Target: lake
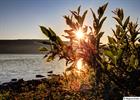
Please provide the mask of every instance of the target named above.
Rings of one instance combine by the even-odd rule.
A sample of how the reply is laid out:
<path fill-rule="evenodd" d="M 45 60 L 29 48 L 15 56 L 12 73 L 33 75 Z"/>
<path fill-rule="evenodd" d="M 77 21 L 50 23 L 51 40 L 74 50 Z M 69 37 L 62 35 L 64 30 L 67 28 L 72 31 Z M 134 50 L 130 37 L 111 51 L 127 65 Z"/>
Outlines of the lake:
<path fill-rule="evenodd" d="M 36 77 L 34 76 L 38 75 L 42 75 L 46 76 L 49 74 L 46 72 L 50 71 L 53 71 L 53 73 L 58 74 L 62 74 L 60 73 L 64 72 L 64 68 L 65 64 L 63 59 L 63 61 L 58 61 L 58 59 L 56 59 L 52 62 L 46 62 L 43 58 L 44 55 L 42 54 L 0 54 L 0 84 L 5 82 L 9 82 L 12 79 L 17 78 L 15 79 L 19 79 L 23 78 L 25 80 L 35 79 Z"/>

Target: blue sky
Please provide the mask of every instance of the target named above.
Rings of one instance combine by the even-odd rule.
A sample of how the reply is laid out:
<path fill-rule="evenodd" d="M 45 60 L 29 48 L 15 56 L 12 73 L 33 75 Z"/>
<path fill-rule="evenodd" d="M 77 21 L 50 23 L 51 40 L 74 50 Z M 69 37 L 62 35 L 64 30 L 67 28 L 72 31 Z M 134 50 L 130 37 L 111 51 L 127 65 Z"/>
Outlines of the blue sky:
<path fill-rule="evenodd" d="M 130 15 L 132 20 L 136 20 L 138 17 L 140 20 L 140 11 L 139 13 L 140 5 L 140 0 L 0 0 L 0 39 L 44 39 L 45 37 L 41 32 L 39 26 L 39 25 L 43 25 L 47 27 L 51 27 L 60 35 L 64 34 L 63 30 L 67 27 L 65 23 L 65 21 L 63 17 L 64 15 L 69 14 L 69 10 L 75 10 L 80 5 L 82 6 L 82 10 L 93 8 L 94 11 L 96 11 L 98 7 L 107 2 L 109 2 L 109 4 L 105 14 L 108 18 L 105 23 L 103 29 L 104 32 L 105 30 L 105 36 L 109 35 L 113 32 L 109 31 L 114 27 L 113 22 L 114 24 L 114 20 L 112 18 L 113 15 L 111 11 L 115 9 L 116 8 L 123 8 L 125 12 L 126 16 Z M 89 10 L 88 14 L 86 24 L 92 24 L 92 18 L 90 17 L 91 13 Z"/>

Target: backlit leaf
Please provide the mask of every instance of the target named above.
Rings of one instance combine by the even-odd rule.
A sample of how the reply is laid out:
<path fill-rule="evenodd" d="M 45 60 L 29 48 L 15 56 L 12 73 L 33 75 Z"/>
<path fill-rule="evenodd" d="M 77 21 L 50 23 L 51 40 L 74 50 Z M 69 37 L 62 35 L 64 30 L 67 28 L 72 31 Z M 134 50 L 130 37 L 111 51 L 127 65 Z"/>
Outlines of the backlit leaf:
<path fill-rule="evenodd" d="M 109 43 L 114 45 L 115 47 L 116 42 L 117 41 L 113 38 L 109 36 L 108 37 Z"/>
<path fill-rule="evenodd" d="M 130 65 L 132 65 L 132 67 L 135 63 L 135 55 L 131 55 L 130 58 Z"/>
<path fill-rule="evenodd" d="M 129 22 L 130 16 L 128 16 L 124 23 L 123 28 L 125 29 L 127 26 Z"/>
<path fill-rule="evenodd" d="M 97 38 L 96 36 L 97 40 L 101 41 L 100 40 L 100 38 L 103 36 L 104 32 L 100 32 L 97 36 Z"/>
<path fill-rule="evenodd" d="M 113 17 L 121 26 L 122 24 L 121 20 L 117 17 Z"/>
<path fill-rule="evenodd" d="M 63 42 L 59 36 L 56 36 L 56 43 L 62 46 L 63 44 Z"/>
<path fill-rule="evenodd" d="M 117 56 L 117 60 L 118 60 L 122 57 L 123 51 L 124 50 L 120 49 L 119 48 Z"/>
<path fill-rule="evenodd" d="M 104 4 L 103 6 L 99 7 L 98 11 L 99 19 L 102 17 L 108 4 L 108 3 Z"/>
<path fill-rule="evenodd" d="M 45 47 L 40 47 L 39 50 L 42 51 L 47 51 L 49 50 Z"/>
<path fill-rule="evenodd" d="M 115 65 L 116 63 L 116 56 L 112 54 L 114 53 L 110 52 L 112 51 L 106 50 L 105 49 L 104 54 L 110 58 Z"/>
<path fill-rule="evenodd" d="M 77 10 L 78 11 L 78 15 L 79 15 L 81 7 L 81 5 L 80 5 Z"/>
<path fill-rule="evenodd" d="M 87 13 L 88 11 L 87 9 L 82 16 L 82 25 L 84 21 Z"/>
<path fill-rule="evenodd" d="M 124 17 L 123 9 L 120 9 L 120 16 L 118 16 L 121 20 L 122 21 Z"/>
<path fill-rule="evenodd" d="M 90 9 L 92 13 L 93 17 L 96 22 L 97 18 L 95 14 L 92 9 Z"/>
<path fill-rule="evenodd" d="M 49 30 L 45 27 L 44 26 L 40 26 L 41 30 L 46 36 L 50 38 L 51 36 L 51 34 Z"/>
<path fill-rule="evenodd" d="M 47 62 L 49 62 L 53 60 L 54 60 L 55 56 L 54 58 L 55 55 L 51 54 L 53 55 L 49 55 L 47 59 Z"/>
<path fill-rule="evenodd" d="M 51 34 L 51 36 L 56 36 L 56 34 L 50 27 L 49 30 Z"/>
<path fill-rule="evenodd" d="M 72 29 L 76 29 L 74 22 L 72 22 L 72 20 L 68 17 L 70 16 L 64 16 L 64 17 L 66 20 L 66 24 L 70 26 Z"/>
<path fill-rule="evenodd" d="M 99 27 L 101 28 L 103 24 L 107 17 L 104 17 L 100 22 Z"/>

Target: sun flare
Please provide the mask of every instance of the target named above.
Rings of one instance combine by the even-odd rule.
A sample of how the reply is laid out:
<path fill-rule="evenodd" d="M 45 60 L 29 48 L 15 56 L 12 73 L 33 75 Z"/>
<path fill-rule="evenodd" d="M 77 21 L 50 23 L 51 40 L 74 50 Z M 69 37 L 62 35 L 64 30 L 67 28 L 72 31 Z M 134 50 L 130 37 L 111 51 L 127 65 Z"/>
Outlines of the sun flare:
<path fill-rule="evenodd" d="M 84 37 L 84 33 L 80 30 L 79 29 L 76 33 L 76 37 L 79 39 L 83 39 Z"/>

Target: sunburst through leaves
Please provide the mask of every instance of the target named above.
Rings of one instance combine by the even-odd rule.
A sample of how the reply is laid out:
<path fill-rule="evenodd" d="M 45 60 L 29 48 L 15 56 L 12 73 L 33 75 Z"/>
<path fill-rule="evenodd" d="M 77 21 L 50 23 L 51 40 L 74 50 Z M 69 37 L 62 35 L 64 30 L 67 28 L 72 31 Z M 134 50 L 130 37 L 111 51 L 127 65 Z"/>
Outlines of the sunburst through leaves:
<path fill-rule="evenodd" d="M 76 91 L 78 91 L 82 88 L 83 84 L 86 84 L 86 87 L 90 87 L 89 77 L 90 75 L 90 68 L 95 68 L 94 65 L 97 66 L 96 55 L 97 57 L 97 51 L 99 48 L 100 40 L 101 36 L 102 38 L 103 32 L 100 32 L 100 30 L 104 21 L 105 21 L 106 17 L 103 17 L 103 14 L 107 6 L 107 4 L 104 5 L 98 9 L 98 14 L 99 14 L 98 18 L 92 10 L 91 8 L 91 11 L 93 15 L 93 26 L 91 26 L 85 25 L 84 21 L 87 14 L 88 10 L 84 11 L 82 15 L 80 12 L 81 6 L 78 7 L 77 11 L 70 11 L 72 15 L 64 16 L 66 23 L 69 27 L 69 29 L 63 31 L 67 34 L 66 35 L 62 35 L 69 40 L 68 43 L 64 43 L 55 33 L 52 29 L 48 28 L 47 30 L 45 27 L 41 27 L 42 32 L 49 37 L 50 42 L 51 46 L 51 51 L 47 53 L 46 57 L 50 60 L 49 61 L 53 60 L 56 56 L 57 54 L 60 58 L 61 59 L 65 59 L 66 61 L 66 66 L 68 66 L 65 73 L 66 73 L 64 76 L 67 81 L 67 87 L 68 87 L 73 90 L 76 89 Z"/>
<path fill-rule="evenodd" d="M 84 39 L 84 32 L 83 34 L 82 30 L 79 30 L 75 32 L 76 34 L 76 38 L 79 39 Z"/>

